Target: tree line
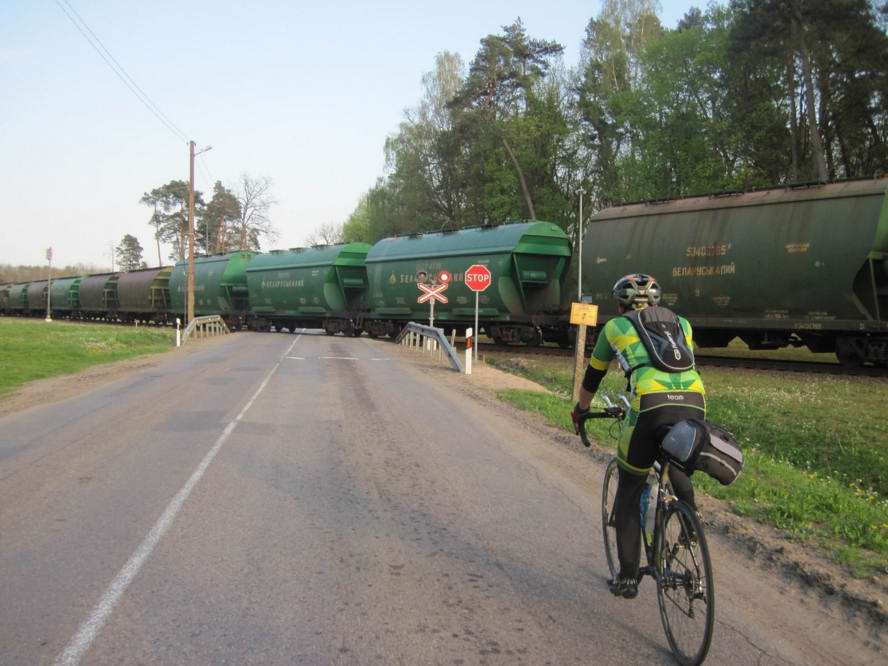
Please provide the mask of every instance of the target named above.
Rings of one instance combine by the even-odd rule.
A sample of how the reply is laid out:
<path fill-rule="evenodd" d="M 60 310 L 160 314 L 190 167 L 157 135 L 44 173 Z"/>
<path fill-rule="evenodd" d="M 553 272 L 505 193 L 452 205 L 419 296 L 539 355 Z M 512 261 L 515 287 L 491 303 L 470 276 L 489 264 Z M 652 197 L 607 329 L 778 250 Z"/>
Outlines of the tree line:
<path fill-rule="evenodd" d="M 207 202 L 203 193 L 195 189 L 195 251 L 196 255 L 245 250 L 259 251 L 262 240 L 276 240 L 277 233 L 270 219 L 270 209 L 276 202 L 272 195 L 272 180 L 267 177 L 254 177 L 243 173 L 235 190 L 227 188 L 219 181 L 215 181 L 212 197 Z M 186 258 L 188 237 L 188 183 L 181 180 L 173 180 L 168 183 L 143 194 L 139 202 L 154 209 L 148 222 L 153 231 L 156 248 L 157 266 L 164 265 L 161 244 L 168 244 L 173 249 L 166 258 L 171 261 L 182 261 Z M 127 233 L 116 246 L 112 246 L 110 268 L 81 263 L 52 269 L 52 278 L 102 273 L 110 271 L 131 271 L 146 268 L 150 265 L 138 237 Z M 0 284 L 47 279 L 47 266 L 0 264 Z"/>
<path fill-rule="evenodd" d="M 483 39 L 468 68 L 459 55 L 444 51 L 436 57 L 434 69 L 423 76 L 423 95 L 416 106 L 406 110 L 398 130 L 385 141 L 386 170 L 342 225 L 324 224 L 310 237 L 314 242 L 375 241 L 389 235 L 498 223 L 521 218 L 551 220 L 573 233 L 581 191 L 589 211 L 617 203 L 804 182 L 871 176 L 888 171 L 888 0 L 737 0 L 688 11 L 673 30 L 662 27 L 654 0 L 603 0 L 601 12 L 587 23 L 579 63 L 564 64 L 562 44 L 530 36 L 520 19 Z"/>
<path fill-rule="evenodd" d="M 0 284 L 28 282 L 47 279 L 48 270 L 46 265 L 22 265 L 0 264 Z M 91 264 L 78 263 L 71 265 L 52 267 L 52 275 L 53 279 L 61 277 L 92 274 L 106 272 L 108 268 Z"/>

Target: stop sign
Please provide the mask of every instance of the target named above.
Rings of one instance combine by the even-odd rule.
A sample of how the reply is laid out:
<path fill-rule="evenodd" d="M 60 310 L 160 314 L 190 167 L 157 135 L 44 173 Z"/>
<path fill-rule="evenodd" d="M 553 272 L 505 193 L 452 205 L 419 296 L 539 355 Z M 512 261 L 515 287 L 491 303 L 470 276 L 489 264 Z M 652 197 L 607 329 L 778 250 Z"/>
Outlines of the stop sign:
<path fill-rule="evenodd" d="M 490 285 L 492 280 L 490 270 L 484 265 L 475 264 L 468 268 L 465 274 L 465 282 L 469 289 L 476 292 L 484 292 Z"/>

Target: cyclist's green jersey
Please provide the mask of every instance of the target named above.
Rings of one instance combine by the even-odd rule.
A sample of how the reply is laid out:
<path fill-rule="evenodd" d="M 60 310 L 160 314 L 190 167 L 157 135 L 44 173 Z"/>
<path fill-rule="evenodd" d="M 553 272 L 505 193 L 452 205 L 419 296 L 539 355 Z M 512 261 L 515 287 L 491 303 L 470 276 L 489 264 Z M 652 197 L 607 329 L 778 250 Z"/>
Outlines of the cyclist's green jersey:
<path fill-rule="evenodd" d="M 704 394 L 704 385 L 696 370 L 672 373 L 662 371 L 653 366 L 649 355 L 632 322 L 627 317 L 617 317 L 608 321 L 599 335 L 590 360 L 590 366 L 597 371 L 606 372 L 611 361 L 616 358 L 624 372 L 632 371 L 629 379 L 633 406 L 637 411 L 641 396 L 656 393 L 686 391 Z M 691 324 L 685 319 L 678 317 L 689 347 L 693 349 Z"/>

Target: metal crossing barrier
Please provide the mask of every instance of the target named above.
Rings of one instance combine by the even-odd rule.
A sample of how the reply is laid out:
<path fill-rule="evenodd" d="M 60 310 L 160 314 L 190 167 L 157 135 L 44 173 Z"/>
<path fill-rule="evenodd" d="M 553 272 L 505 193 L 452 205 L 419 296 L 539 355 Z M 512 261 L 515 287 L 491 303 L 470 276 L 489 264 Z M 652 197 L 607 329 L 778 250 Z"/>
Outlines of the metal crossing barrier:
<path fill-rule="evenodd" d="M 394 341 L 409 348 L 421 350 L 431 353 L 437 353 L 441 356 L 447 357 L 453 369 L 461 373 L 464 372 L 464 368 L 455 349 L 444 333 L 443 329 L 431 327 L 413 322 L 409 322 L 400 332 Z"/>
<path fill-rule="evenodd" d="M 207 316 L 195 317 L 188 325 L 183 332 L 182 341 L 183 345 L 191 337 L 198 339 L 231 333 L 222 318 L 218 315 Z"/>

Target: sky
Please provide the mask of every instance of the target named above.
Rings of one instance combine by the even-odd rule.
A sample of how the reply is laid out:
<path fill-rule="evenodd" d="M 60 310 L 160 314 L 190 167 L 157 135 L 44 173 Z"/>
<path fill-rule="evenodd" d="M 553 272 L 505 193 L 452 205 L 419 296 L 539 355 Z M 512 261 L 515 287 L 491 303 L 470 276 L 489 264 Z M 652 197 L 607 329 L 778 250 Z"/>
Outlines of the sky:
<path fill-rule="evenodd" d="M 196 188 L 209 194 L 216 179 L 232 187 L 242 173 L 272 178 L 276 203 L 270 214 L 280 238 L 262 249 L 297 247 L 319 224 L 344 222 L 362 195 L 384 172 L 384 141 L 397 130 L 405 109 L 419 102 L 422 75 L 433 68 L 436 53 L 446 50 L 459 53 L 467 64 L 476 53 L 480 39 L 521 17 L 530 36 L 556 40 L 565 46 L 564 63 L 576 65 L 586 24 L 600 9 L 600 2 L 451 0 L 444 2 L 254 0 L 250 2 L 188 0 L 139 2 L 68 0 L 134 81 L 186 136 L 213 149 L 197 159 Z M 148 207 L 139 203 L 142 194 L 173 179 L 188 179 L 188 146 L 144 107 L 107 66 L 56 4 L 65 0 L 1 0 L 0 5 L 0 187 L 0 264 L 43 264 L 47 246 L 54 247 L 54 265 L 81 263 L 110 267 L 110 248 L 129 233 L 139 238 L 150 266 L 158 261 Z M 672 28 L 691 6 L 703 6 L 702 0 L 662 0 L 660 16 L 664 25 Z M 170 249 L 161 248 L 165 264 Z"/>

